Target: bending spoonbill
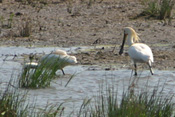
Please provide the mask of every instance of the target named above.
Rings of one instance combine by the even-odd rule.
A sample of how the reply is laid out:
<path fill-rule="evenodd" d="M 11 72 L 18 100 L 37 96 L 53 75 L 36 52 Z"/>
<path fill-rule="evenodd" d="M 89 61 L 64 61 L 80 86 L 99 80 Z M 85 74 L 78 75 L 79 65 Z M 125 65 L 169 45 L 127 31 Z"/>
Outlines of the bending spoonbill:
<path fill-rule="evenodd" d="M 65 74 L 63 68 L 68 65 L 72 64 L 76 64 L 77 62 L 77 60 L 75 56 L 71 56 L 66 53 L 68 52 L 58 49 L 54 51 L 50 54 L 46 55 L 41 58 L 41 61 L 47 59 L 47 61 L 48 61 L 52 64 L 59 64 L 59 68 L 60 68 L 64 76 Z M 54 60 L 58 60 L 58 63 L 52 63 L 54 62 L 56 61 Z"/>
<path fill-rule="evenodd" d="M 66 51 L 61 50 L 57 49 L 59 50 L 56 50 L 50 54 L 45 55 L 42 57 L 41 58 L 41 63 L 45 63 L 46 62 L 50 64 L 46 65 L 49 67 L 53 65 L 58 64 L 59 68 L 62 72 L 64 76 L 65 74 L 63 68 L 68 65 L 77 63 L 77 60 L 75 56 L 71 56 L 66 53 Z M 30 63 L 25 63 L 24 69 L 25 68 L 37 68 L 37 67 L 42 64 L 40 64 L 36 62 L 28 62 Z"/>
<path fill-rule="evenodd" d="M 128 53 L 132 60 L 133 60 L 135 69 L 135 75 L 137 75 L 137 67 L 136 63 L 147 63 L 149 67 L 151 73 L 153 76 L 153 71 L 151 67 L 151 63 L 153 62 L 153 55 L 152 51 L 149 46 L 145 45 L 147 44 L 139 43 L 135 43 L 139 41 L 139 39 L 138 35 L 135 31 L 135 30 L 130 27 L 125 27 L 124 29 L 124 33 L 123 42 L 121 48 L 119 52 L 120 56 L 123 53 L 125 41 L 127 38 L 127 42 L 129 46 L 129 48 Z"/>

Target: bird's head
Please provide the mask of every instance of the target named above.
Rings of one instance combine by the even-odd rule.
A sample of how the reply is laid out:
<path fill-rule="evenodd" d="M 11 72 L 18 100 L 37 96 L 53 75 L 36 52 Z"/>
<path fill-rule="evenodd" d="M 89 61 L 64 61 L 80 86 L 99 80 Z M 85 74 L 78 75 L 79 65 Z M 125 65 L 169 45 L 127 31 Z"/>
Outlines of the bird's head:
<path fill-rule="evenodd" d="M 121 46 L 121 48 L 119 52 L 120 56 L 122 54 L 124 50 L 124 46 L 126 39 L 128 36 L 133 37 L 134 40 L 132 41 L 137 42 L 139 41 L 139 39 L 138 35 L 133 28 L 129 27 L 125 27 L 124 30 L 123 42 Z"/>
<path fill-rule="evenodd" d="M 133 36 L 133 41 L 136 42 L 138 42 L 140 40 L 138 36 L 139 34 L 135 32 L 135 30 L 133 28 L 129 27 L 125 27 L 124 30 L 124 34 L 125 38 L 130 35 L 132 38 Z"/>
<path fill-rule="evenodd" d="M 77 62 L 77 60 L 75 56 L 69 56 L 69 63 L 72 64 L 76 64 Z"/>

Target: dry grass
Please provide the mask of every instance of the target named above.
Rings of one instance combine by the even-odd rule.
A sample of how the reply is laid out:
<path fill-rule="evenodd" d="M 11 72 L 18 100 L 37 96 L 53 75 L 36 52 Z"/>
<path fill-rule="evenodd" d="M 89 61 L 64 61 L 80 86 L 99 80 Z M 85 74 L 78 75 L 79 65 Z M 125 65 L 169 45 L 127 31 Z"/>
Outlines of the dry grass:
<path fill-rule="evenodd" d="M 21 22 L 21 27 L 19 27 L 20 34 L 18 35 L 21 37 L 29 37 L 31 34 L 32 28 L 31 19 L 29 18 L 24 18 L 22 24 Z"/>
<path fill-rule="evenodd" d="M 172 17 L 172 12 L 175 2 L 175 0 L 142 0 L 142 2 L 146 7 L 142 13 L 140 14 L 142 15 L 146 15 L 152 17 L 154 17 L 161 20 L 165 20 L 167 18 L 170 20 Z"/>

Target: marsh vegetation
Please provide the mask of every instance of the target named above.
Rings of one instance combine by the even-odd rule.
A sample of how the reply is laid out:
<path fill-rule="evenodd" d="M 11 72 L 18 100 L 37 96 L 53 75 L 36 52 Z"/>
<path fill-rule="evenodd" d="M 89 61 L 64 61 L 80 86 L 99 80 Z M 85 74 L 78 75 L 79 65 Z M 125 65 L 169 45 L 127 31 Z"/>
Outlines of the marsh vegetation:
<path fill-rule="evenodd" d="M 56 76 L 56 71 L 63 68 L 65 65 L 66 58 L 64 59 L 59 58 L 61 57 L 57 57 L 53 56 L 51 58 L 49 53 L 45 58 L 41 59 L 37 64 L 38 65 L 33 66 L 29 63 L 28 65 L 24 64 L 21 75 L 19 79 L 19 86 L 23 88 L 42 88 L 49 87 L 51 82 Z M 32 61 L 31 62 L 32 64 Z"/>
<path fill-rule="evenodd" d="M 123 86 L 123 93 L 121 93 L 116 85 L 109 83 L 109 85 L 106 81 L 101 85 L 99 86 L 99 90 L 92 98 L 86 99 L 85 98 L 83 102 L 76 114 L 77 117 L 85 117 L 89 116 L 96 117 L 107 117 L 126 116 L 131 117 L 136 115 L 141 116 L 150 116 L 169 117 L 173 116 L 174 112 L 174 102 L 173 104 L 174 94 L 169 93 L 164 91 L 165 82 L 163 86 L 158 83 L 158 84 L 151 88 L 152 89 L 148 88 L 149 83 L 148 81 L 142 89 L 139 89 L 134 86 L 138 85 L 138 81 L 134 83 L 134 79 L 131 78 L 130 85 L 125 89 Z M 27 100 L 28 91 L 17 87 L 18 82 L 10 80 L 9 82 L 0 95 L 0 114 L 3 116 L 12 116 L 16 117 L 16 116 L 20 117 L 27 116 L 33 117 L 37 116 L 41 117 L 45 116 L 60 117 L 64 116 L 64 109 L 65 111 L 64 103 L 48 104 L 42 108 L 37 108 L 35 103 L 35 99 L 31 104 Z M 70 113 L 66 115 L 75 116 L 75 111 L 73 115 Z"/>
<path fill-rule="evenodd" d="M 142 3 L 146 6 L 147 6 L 140 15 L 148 16 L 158 18 L 156 19 L 162 20 L 166 20 L 168 17 L 168 24 L 171 24 L 171 20 L 173 17 L 173 9 L 175 4 L 175 0 L 142 0 Z"/>
<path fill-rule="evenodd" d="M 58 103 L 53 104 L 49 104 L 47 105 L 42 109 L 37 108 L 35 103 L 35 99 L 34 96 L 32 100 L 34 100 L 33 103 L 29 103 L 27 98 L 28 92 L 27 90 L 21 89 L 17 87 L 18 82 L 15 80 L 11 78 L 12 79 L 8 82 L 6 87 L 2 90 L 1 89 L 0 96 L 0 116 L 9 117 L 22 117 L 27 116 L 34 117 L 38 116 L 36 117 L 50 116 L 55 117 L 58 115 L 62 116 L 60 115 L 63 113 L 64 109 L 62 106 L 62 104 L 56 104 Z M 0 84 L 4 84 L 4 82 L 1 82 Z"/>
<path fill-rule="evenodd" d="M 132 117 L 138 115 L 136 116 L 143 117 L 154 116 L 163 117 L 167 116 L 168 117 L 174 116 L 174 104 L 172 101 L 172 97 L 173 99 L 174 95 L 163 95 L 163 87 L 157 86 L 155 86 L 152 90 L 148 91 L 146 86 L 145 85 L 145 89 L 137 91 L 134 87 L 128 87 L 128 90 L 124 91 L 121 97 L 120 96 L 117 89 L 116 90 L 116 86 L 107 86 L 100 92 L 98 96 L 94 99 L 85 100 L 82 105 L 79 112 L 79 117 L 83 116 L 84 117 L 88 116 L 95 117 L 127 117 Z M 94 103 L 90 103 L 93 102 L 95 99 Z"/>

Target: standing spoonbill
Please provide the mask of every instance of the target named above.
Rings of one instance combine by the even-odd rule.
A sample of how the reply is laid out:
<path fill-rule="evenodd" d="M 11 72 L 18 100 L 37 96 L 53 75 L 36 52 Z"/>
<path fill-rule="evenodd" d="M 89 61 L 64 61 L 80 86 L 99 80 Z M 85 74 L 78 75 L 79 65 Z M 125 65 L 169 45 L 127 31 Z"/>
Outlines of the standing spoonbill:
<path fill-rule="evenodd" d="M 151 67 L 151 63 L 153 62 L 153 55 L 152 51 L 149 46 L 145 45 L 147 44 L 139 43 L 135 43 L 139 41 L 139 39 L 138 35 L 135 31 L 135 30 L 130 27 L 125 27 L 124 29 L 124 33 L 123 42 L 121 46 L 121 48 L 119 52 L 120 56 L 122 54 L 124 49 L 124 45 L 127 38 L 127 43 L 129 46 L 129 48 L 128 53 L 132 60 L 133 60 L 135 69 L 135 75 L 137 75 L 137 67 L 136 63 L 147 63 L 149 67 L 151 73 L 153 76 L 153 71 Z"/>

